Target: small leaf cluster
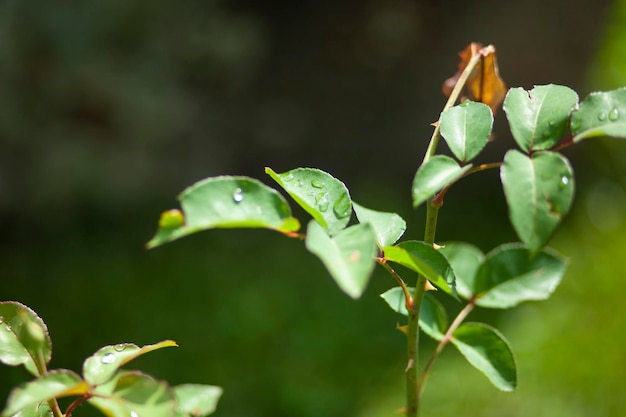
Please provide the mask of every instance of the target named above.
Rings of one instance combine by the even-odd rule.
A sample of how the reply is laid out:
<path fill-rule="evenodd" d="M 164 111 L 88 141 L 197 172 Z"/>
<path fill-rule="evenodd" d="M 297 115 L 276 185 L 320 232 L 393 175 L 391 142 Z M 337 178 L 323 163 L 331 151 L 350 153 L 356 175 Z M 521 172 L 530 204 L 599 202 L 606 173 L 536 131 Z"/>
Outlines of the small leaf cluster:
<path fill-rule="evenodd" d="M 200 417 L 212 414 L 222 393 L 221 388 L 207 385 L 187 384 L 171 387 L 165 382 L 139 371 L 121 369 L 124 365 L 144 354 L 161 348 L 177 346 L 175 342 L 168 340 L 142 347 L 129 343 L 123 343 L 102 347 L 84 361 L 82 376 L 68 369 L 47 370 L 51 357 L 51 341 L 46 324 L 33 310 L 19 302 L 0 302 L 0 362 L 12 366 L 23 365 L 36 379 L 15 388 L 10 394 L 5 408 L 0 415 L 4 417 L 58 417 L 62 415 L 70 417 L 75 407 L 86 401 L 110 417 Z M 63 415 L 60 410 L 56 398 L 77 397 Z"/>

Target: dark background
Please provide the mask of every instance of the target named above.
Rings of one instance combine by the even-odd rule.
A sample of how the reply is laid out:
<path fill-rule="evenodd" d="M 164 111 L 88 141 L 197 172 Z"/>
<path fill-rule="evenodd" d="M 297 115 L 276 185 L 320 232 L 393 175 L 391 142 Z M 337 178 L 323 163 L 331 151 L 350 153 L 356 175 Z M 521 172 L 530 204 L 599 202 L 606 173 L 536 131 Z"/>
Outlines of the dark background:
<path fill-rule="evenodd" d="M 36 310 L 48 324 L 54 344 L 52 367 L 80 370 L 82 360 L 103 345 L 128 341 L 143 344 L 174 338 L 181 347 L 150 354 L 132 364 L 174 384 L 189 382 L 215 384 L 226 390 L 215 416 L 391 416 L 403 403 L 404 337 L 393 328 L 401 320 L 376 296 L 395 283 L 378 270 L 362 300 L 354 302 L 338 291 L 321 264 L 298 243 L 266 230 L 211 231 L 148 252 L 144 249 L 162 211 L 176 206 L 175 195 L 196 180 L 219 174 L 247 174 L 271 183 L 262 170 L 267 165 L 279 172 L 300 166 L 318 167 L 345 181 L 354 199 L 371 208 L 401 213 L 409 223 L 408 238 L 420 239 L 424 212 L 411 210 L 410 185 L 444 101 L 440 83 L 456 71 L 457 53 L 473 40 L 497 46 L 501 74 L 510 87 L 552 83 L 569 85 L 583 97 L 592 91 L 626 85 L 626 11 L 624 1 L 382 1 L 154 1 L 104 0 L 68 2 L 2 0 L 0 12 L 0 300 L 19 300 Z M 574 208 L 550 245 L 571 258 L 570 270 L 552 301 L 526 304 L 510 312 L 477 311 L 469 318 L 496 324 L 510 340 L 518 362 L 520 382 L 516 394 L 500 393 L 450 348 L 435 365 L 425 395 L 424 417 L 468 414 L 486 416 L 622 416 L 626 412 L 623 302 L 626 154 L 624 143 L 596 141 L 565 150 L 577 174 L 578 190 Z M 517 239 L 508 223 L 496 171 L 466 179 L 448 195 L 440 217 L 438 240 L 469 240 L 486 251 L 503 242 Z M 502 114 L 496 125 L 496 138 L 478 162 L 498 161 L 513 143 Z M 1 367 L 0 397 L 6 398 L 11 387 L 30 378 L 23 370 Z M 74 415 L 97 415 L 87 406 Z M 459 306 L 446 299 L 452 314 Z M 426 352 L 434 346 L 424 337 Z"/>

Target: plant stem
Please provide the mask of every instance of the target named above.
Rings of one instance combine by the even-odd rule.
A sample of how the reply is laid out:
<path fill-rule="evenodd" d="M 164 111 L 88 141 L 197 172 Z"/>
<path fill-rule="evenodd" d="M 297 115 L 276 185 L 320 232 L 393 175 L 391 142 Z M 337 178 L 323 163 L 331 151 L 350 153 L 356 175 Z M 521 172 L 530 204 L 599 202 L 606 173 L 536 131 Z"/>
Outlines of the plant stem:
<path fill-rule="evenodd" d="M 421 397 L 423 388 L 431 366 L 438 357 L 447 343 L 449 343 L 452 339 L 452 335 L 459 326 L 473 309 L 476 301 L 473 297 L 469 302 L 459 313 L 449 327 L 443 338 L 439 343 L 434 352 L 425 366 L 420 376 L 418 383 L 418 401 Z"/>

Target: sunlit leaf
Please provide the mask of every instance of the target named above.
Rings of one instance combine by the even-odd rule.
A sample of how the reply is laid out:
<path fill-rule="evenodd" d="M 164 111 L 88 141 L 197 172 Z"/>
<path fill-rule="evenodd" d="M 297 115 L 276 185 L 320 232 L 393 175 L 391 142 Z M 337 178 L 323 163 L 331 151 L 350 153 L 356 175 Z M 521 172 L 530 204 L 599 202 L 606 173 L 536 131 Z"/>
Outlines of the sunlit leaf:
<path fill-rule="evenodd" d="M 11 417 L 53 417 L 53 414 L 46 400 L 41 402 L 37 403 L 24 408 Z"/>
<path fill-rule="evenodd" d="M 414 179 L 412 192 L 413 198 L 413 204 L 415 208 L 426 201 L 444 188 L 451 185 L 459 179 L 471 168 L 471 164 L 460 168 L 458 163 L 451 158 L 443 155 L 435 155 L 419 168 Z"/>
<path fill-rule="evenodd" d="M 438 300 L 426 293 L 424 296 L 420 310 L 419 323 L 420 328 L 429 336 L 438 341 L 443 339 L 448 326 L 447 315 L 443 306 Z M 392 310 L 405 316 L 409 316 L 406 307 L 405 297 L 401 287 L 395 287 L 380 295 L 391 308 Z M 415 288 L 408 288 L 412 295 Z"/>
<path fill-rule="evenodd" d="M 185 384 L 173 387 L 173 390 L 177 405 L 176 408 L 176 417 L 203 417 L 211 414 L 215 411 L 218 402 L 223 392 L 221 388 L 216 386 L 189 384 Z"/>
<path fill-rule="evenodd" d="M 353 202 L 353 208 L 360 223 L 370 223 L 374 229 L 376 234 L 377 244 L 381 249 L 386 246 L 394 244 L 403 234 L 406 229 L 406 222 L 397 214 L 377 211 L 368 209 Z"/>
<path fill-rule="evenodd" d="M 452 344 L 465 356 L 469 363 L 484 374 L 494 386 L 503 391 L 511 391 L 515 390 L 517 383 L 516 367 L 513 355 L 508 342 L 497 329 L 482 323 L 464 323 L 453 332 Z"/>
<path fill-rule="evenodd" d="M 489 253 L 476 272 L 473 290 L 478 295 L 476 304 L 483 307 L 496 308 L 510 308 L 524 301 L 541 300 L 549 298 L 560 282 L 565 272 L 567 265 L 567 261 L 556 253 L 545 249 L 533 256 L 529 250 L 518 244 L 506 244 L 498 247 Z"/>
<path fill-rule="evenodd" d="M 83 366 L 83 375 L 88 382 L 93 385 L 97 385 L 109 381 L 122 366 L 134 359 L 149 352 L 166 347 L 174 347 L 178 345 L 172 340 L 166 340 L 156 344 L 140 347 L 134 344 L 126 343 L 102 347 L 95 353 L 85 360 Z"/>
<path fill-rule="evenodd" d="M 510 89 L 504 101 L 504 109 L 514 138 L 519 146 L 525 151 L 549 149 L 562 140 L 571 113 L 578 101 L 578 93 L 565 86 L 550 84 L 549 85 L 535 86 L 532 90 L 527 91 L 520 87 Z"/>
<path fill-rule="evenodd" d="M 51 358 L 51 343 L 47 327 L 41 318 L 30 308 L 20 303 L 12 301 L 0 302 L 0 362 L 10 366 L 23 365 L 32 374 L 36 376 L 43 374 L 47 364 Z"/>
<path fill-rule="evenodd" d="M 75 395 L 81 395 L 87 392 L 89 388 L 88 384 L 72 371 L 65 370 L 52 371 L 37 379 L 22 385 L 14 389 L 10 393 L 5 410 L 2 413 L 2 417 L 11 416 L 24 408 L 36 406 L 41 402 L 49 399 Z"/>
<path fill-rule="evenodd" d="M 282 173 L 276 173 L 270 167 L 264 170 L 307 212 L 332 235 L 336 234 L 347 226 L 352 213 L 352 205 L 348 190 L 342 182 L 322 170 L 310 168 L 298 168 Z"/>
<path fill-rule="evenodd" d="M 359 298 L 365 289 L 375 265 L 375 256 L 377 255 L 376 236 L 372 226 L 368 223 L 355 225 L 345 229 L 332 237 L 313 219 L 308 226 L 305 243 L 308 250 L 319 257 L 341 290 L 353 298 Z"/>
<path fill-rule="evenodd" d="M 111 416 L 148 417 L 172 417 L 175 412 L 176 401 L 173 392 L 165 382 L 156 380 L 150 376 L 136 371 L 121 371 L 107 384 L 97 387 L 95 396 L 89 399 L 89 403 L 101 410 L 107 415 Z"/>
<path fill-rule="evenodd" d="M 291 216 L 291 210 L 285 199 L 275 190 L 252 178 L 237 176 L 219 176 L 205 179 L 189 187 L 179 196 L 182 212 L 176 209 L 166 211 L 161 216 L 157 233 L 147 245 L 151 248 L 182 237 L 204 230 L 215 228 L 266 228 L 285 233 L 297 231 L 300 226 L 298 221 Z"/>
<path fill-rule="evenodd" d="M 544 246 L 569 209 L 573 199 L 574 187 L 573 171 L 567 159 L 559 153 L 545 151 L 534 153 L 531 158 L 515 150 L 510 150 L 505 156 L 500 174 L 508 206 L 510 220 L 520 240 L 526 244 L 532 252 L 536 252 Z"/>
<path fill-rule="evenodd" d="M 443 89 L 443 93 L 447 96 L 449 96 L 463 71 L 467 66 L 473 56 L 481 54 L 481 59 L 468 78 L 465 89 L 465 97 L 470 100 L 484 103 L 489 106 L 495 115 L 506 94 L 506 87 L 504 82 L 500 76 L 498 67 L 495 47 L 491 45 L 484 47 L 479 43 L 471 43 L 464 50 L 459 53 L 461 59 L 458 65 L 458 70 L 456 74 L 444 82 Z"/>
<path fill-rule="evenodd" d="M 453 107 L 443 112 L 440 121 L 440 131 L 442 136 L 445 140 L 453 154 L 464 163 L 470 161 L 480 153 L 487 143 L 491 134 L 493 122 L 493 116 L 490 108 L 486 104 L 469 101 Z"/>
<path fill-rule="evenodd" d="M 435 285 L 449 294 L 454 295 L 455 276 L 452 269 L 446 258 L 430 244 L 418 241 L 405 241 L 395 246 L 388 246 L 384 248 L 384 257 L 390 261 L 395 262 L 416 272 L 422 275 Z"/>
<path fill-rule="evenodd" d="M 572 132 L 575 136 L 573 140 L 576 142 L 588 138 L 605 136 L 622 139 L 626 138 L 626 86 L 619 89 L 607 92 L 597 92 L 591 94 L 581 102 L 578 109 L 573 112 L 571 119 L 571 128 Z"/>
<path fill-rule="evenodd" d="M 459 295 L 466 299 L 470 299 L 475 293 L 475 285 L 474 283 L 476 272 L 484 260 L 485 256 L 482 251 L 475 246 L 464 242 L 446 242 L 439 251 L 444 255 L 449 262 L 454 272 L 456 280 L 456 288 Z"/>

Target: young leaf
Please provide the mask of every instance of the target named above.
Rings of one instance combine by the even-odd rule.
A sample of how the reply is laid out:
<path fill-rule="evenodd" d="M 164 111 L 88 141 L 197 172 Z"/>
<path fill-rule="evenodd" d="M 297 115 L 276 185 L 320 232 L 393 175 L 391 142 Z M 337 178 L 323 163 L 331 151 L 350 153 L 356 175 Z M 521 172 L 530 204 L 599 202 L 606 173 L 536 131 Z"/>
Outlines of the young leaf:
<path fill-rule="evenodd" d="M 170 417 L 174 415 L 176 403 L 173 392 L 165 382 L 155 380 L 151 376 L 135 371 L 125 371 L 117 374 L 114 379 L 105 385 L 96 387 L 96 395 L 89 399 L 89 403 L 101 410 L 108 416 L 123 417 Z"/>
<path fill-rule="evenodd" d="M 541 86 L 535 86 L 532 90 L 527 91 L 520 87 L 510 89 L 504 101 L 504 108 L 514 139 L 525 152 L 548 149 L 560 142 L 567 126 L 570 114 L 578 101 L 578 96 L 576 92 L 565 86 L 550 84 Z"/>
<path fill-rule="evenodd" d="M 482 307 L 497 308 L 509 308 L 525 301 L 548 299 L 560 282 L 565 272 L 568 262 L 553 251 L 544 250 L 535 255 L 521 245 L 517 244 L 506 244 L 498 247 L 488 254 L 484 261 L 477 270 L 473 290 L 478 296 L 476 304 Z"/>
<path fill-rule="evenodd" d="M 87 392 L 89 388 L 88 384 L 72 371 L 66 370 L 56 370 L 13 389 L 10 394 L 6 406 L 1 415 L 4 417 L 12 416 L 19 411 L 50 399 L 75 395 L 81 395 Z"/>
<path fill-rule="evenodd" d="M 418 241 L 405 241 L 395 246 L 388 246 L 384 248 L 384 255 L 387 260 L 395 262 L 408 268 L 422 275 L 434 284 L 449 294 L 454 295 L 455 276 L 452 269 L 446 258 L 430 244 Z"/>
<path fill-rule="evenodd" d="M 173 387 L 173 392 L 176 399 L 176 417 L 203 417 L 212 414 L 215 410 L 218 402 L 223 392 L 222 388 L 215 386 L 191 384 L 185 384 Z"/>
<path fill-rule="evenodd" d="M 480 153 L 487 143 L 491 134 L 493 122 L 493 116 L 490 108 L 486 104 L 468 101 L 456 106 L 451 108 L 442 113 L 440 121 L 440 131 L 448 146 L 457 159 L 465 163 L 470 161 Z"/>
<path fill-rule="evenodd" d="M 97 385 L 102 384 L 110 380 L 116 373 L 120 367 L 140 356 L 149 352 L 166 347 L 174 347 L 178 345 L 172 340 L 166 340 L 156 344 L 143 346 L 141 348 L 134 344 L 126 343 L 103 347 L 85 360 L 83 366 L 83 375 L 86 381 L 93 385 Z"/>
<path fill-rule="evenodd" d="M 574 192 L 574 182 L 573 171 L 567 159 L 562 154 L 547 151 L 534 153 L 532 159 L 515 150 L 510 150 L 505 156 L 500 174 L 509 210 L 509 218 L 521 241 L 525 243 L 533 253 L 539 251 L 546 243 L 570 207 Z"/>
<path fill-rule="evenodd" d="M 459 179 L 471 168 L 471 164 L 461 167 L 452 158 L 442 155 L 435 155 L 418 169 L 413 184 L 413 206 L 417 207 L 424 202 L 435 195 L 439 191 L 455 182 Z"/>
<path fill-rule="evenodd" d="M 397 214 L 377 211 L 368 209 L 353 202 L 353 208 L 360 223 L 370 223 L 375 230 L 378 247 L 382 249 L 383 247 L 394 244 L 403 234 L 406 229 L 406 222 Z"/>
<path fill-rule="evenodd" d="M 291 216 L 291 210 L 285 199 L 275 190 L 266 186 L 257 180 L 246 177 L 219 176 L 205 179 L 187 188 L 179 197 L 183 213 L 177 210 L 167 210 L 161 217 L 157 233 L 146 246 L 152 248 L 182 237 L 204 230 L 215 228 L 267 228 L 284 233 L 297 231 L 300 226 L 297 220 Z"/>
<path fill-rule="evenodd" d="M 476 272 L 481 264 L 484 260 L 485 256 L 482 251 L 473 245 L 463 242 L 447 242 L 439 251 L 444 255 L 452 267 L 456 280 L 456 288 L 459 294 L 465 299 L 469 299 L 476 294 L 474 282 Z"/>
<path fill-rule="evenodd" d="M 327 230 L 330 235 L 334 235 L 346 227 L 352 214 L 352 205 L 348 190 L 343 183 L 329 174 L 318 169 L 306 168 L 299 168 L 283 173 L 276 173 L 270 167 L 264 170 L 306 211 L 321 225 Z"/>
<path fill-rule="evenodd" d="M 35 376 L 42 375 L 46 368 L 46 364 L 51 360 L 51 342 L 47 327 L 43 321 L 32 309 L 18 302 L 0 302 L 0 362 L 11 366 L 15 366 L 23 364 L 28 371 Z"/>
<path fill-rule="evenodd" d="M 375 265 L 375 256 L 377 255 L 376 236 L 372 227 L 369 223 L 355 225 L 343 230 L 332 237 L 313 219 L 308 226 L 305 243 L 308 250 L 320 258 L 341 290 L 354 299 L 359 298 L 365 289 Z"/>
<path fill-rule="evenodd" d="M 444 82 L 443 88 L 443 92 L 446 96 L 450 95 L 461 74 L 473 57 L 479 54 L 481 55 L 481 60 L 471 73 L 467 81 L 465 89 L 465 94 L 468 99 L 484 103 L 488 105 L 495 114 L 506 93 L 506 86 L 499 74 L 495 48 L 491 45 L 484 47 L 479 43 L 474 42 L 468 45 L 464 50 L 459 53 L 461 59 L 458 65 L 458 70 L 456 74 Z"/>
<path fill-rule="evenodd" d="M 428 335 L 434 339 L 439 341 L 443 339 L 448 326 L 448 322 L 445 309 L 441 303 L 427 293 L 424 296 L 420 310 L 419 323 L 422 330 Z M 391 308 L 392 310 L 405 316 L 408 316 L 404 294 L 401 287 L 394 287 L 380 295 Z M 408 288 L 411 294 L 414 292 L 414 288 Z"/>
<path fill-rule="evenodd" d="M 484 374 L 494 386 L 503 391 L 512 391 L 516 388 L 517 380 L 516 367 L 513 355 L 508 342 L 495 328 L 482 323 L 465 323 L 457 328 L 453 334 L 452 343 L 465 357 L 469 363 Z"/>
<path fill-rule="evenodd" d="M 598 92 L 590 94 L 586 99 L 581 102 L 578 109 L 572 113 L 571 122 L 570 127 L 574 136 L 574 142 L 593 137 L 605 136 L 622 139 L 626 138 L 626 86 L 619 89 L 607 92 Z"/>
<path fill-rule="evenodd" d="M 50 408 L 46 400 L 41 402 L 37 403 L 24 408 L 11 417 L 54 417 L 53 413 Z"/>

